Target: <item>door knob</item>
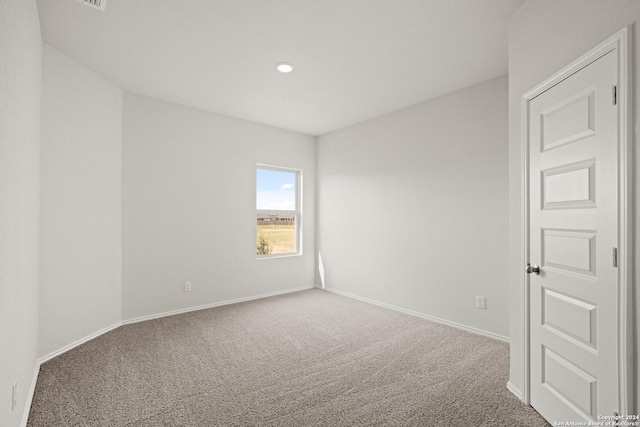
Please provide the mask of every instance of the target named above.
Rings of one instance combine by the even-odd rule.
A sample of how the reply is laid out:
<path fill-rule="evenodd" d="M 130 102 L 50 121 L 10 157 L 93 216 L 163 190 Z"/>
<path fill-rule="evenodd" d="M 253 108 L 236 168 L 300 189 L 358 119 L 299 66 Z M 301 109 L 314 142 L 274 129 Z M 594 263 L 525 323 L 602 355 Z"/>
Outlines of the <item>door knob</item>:
<path fill-rule="evenodd" d="M 529 264 L 527 264 L 527 266 L 525 270 L 527 274 L 535 273 L 536 275 L 540 275 L 540 268 L 538 265 L 534 265 L 532 266 Z"/>

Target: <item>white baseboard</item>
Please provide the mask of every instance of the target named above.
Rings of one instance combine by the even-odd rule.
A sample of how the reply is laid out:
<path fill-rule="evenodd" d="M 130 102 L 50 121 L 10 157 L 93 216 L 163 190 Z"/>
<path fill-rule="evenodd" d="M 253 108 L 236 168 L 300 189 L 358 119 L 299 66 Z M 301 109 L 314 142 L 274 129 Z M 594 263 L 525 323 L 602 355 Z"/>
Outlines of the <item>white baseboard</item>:
<path fill-rule="evenodd" d="M 34 370 L 31 383 L 28 390 L 27 395 L 27 400 L 26 400 L 22 418 L 21 423 L 21 427 L 27 427 L 28 419 L 32 402 L 34 396 L 41 363 L 39 358 L 35 363 Z"/>
<path fill-rule="evenodd" d="M 120 321 L 80 339 L 48 354 L 36 360 L 33 377 L 28 393 L 22 420 L 21 426 L 26 427 L 31 406 L 34 395 L 40 368 L 42 364 L 76 347 L 100 336 L 123 325 L 135 323 L 183 313 L 232 304 L 259 299 L 311 289 L 316 286 L 306 286 L 246 297 L 182 309 Z"/>
<path fill-rule="evenodd" d="M 472 327 L 454 322 L 407 309 L 406 309 L 381 302 L 334 289 L 324 287 L 324 290 L 330 292 L 347 297 L 390 309 L 421 318 L 439 323 L 476 334 L 481 335 L 501 341 L 509 343 L 510 339 L 507 337 L 497 334 Z"/>
<path fill-rule="evenodd" d="M 112 330 L 122 325 L 122 323 L 118 321 L 111 325 L 84 337 L 67 345 L 44 356 L 39 359 L 39 363 L 42 364 L 70 350 Z"/>
<path fill-rule="evenodd" d="M 510 382 L 512 381 L 508 381 L 506 386 L 509 391 L 513 394 L 520 400 L 522 401 L 523 399 L 521 390 L 515 386 Z"/>
<path fill-rule="evenodd" d="M 294 288 L 284 290 L 247 297 L 240 298 L 207 304 L 188 308 L 175 310 L 151 315 L 143 316 L 121 321 L 123 325 L 135 323 L 143 321 L 151 320 L 169 316 L 207 309 L 211 308 L 239 303 L 254 300 L 280 295 L 306 290 L 313 289 L 315 286 L 306 286 L 302 287 Z"/>
<path fill-rule="evenodd" d="M 122 325 L 120 321 L 84 337 L 46 355 L 41 357 L 35 361 L 34 371 L 31 384 L 29 388 L 26 401 L 21 424 L 22 427 L 26 427 L 37 383 L 37 381 L 41 365 L 57 356 L 62 354 L 78 346 L 95 338 Z"/>

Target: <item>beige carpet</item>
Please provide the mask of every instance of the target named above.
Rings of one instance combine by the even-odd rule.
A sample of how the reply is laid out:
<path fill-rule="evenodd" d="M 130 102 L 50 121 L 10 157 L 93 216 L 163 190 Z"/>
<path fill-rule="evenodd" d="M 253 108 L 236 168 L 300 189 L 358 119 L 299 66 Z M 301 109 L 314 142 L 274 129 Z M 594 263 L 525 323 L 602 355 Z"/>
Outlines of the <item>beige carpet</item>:
<path fill-rule="evenodd" d="M 544 426 L 548 425 L 533 409 L 524 405 L 507 391 L 508 344 L 319 290 L 311 290 L 291 294 L 184 314 L 121 327 L 45 363 L 41 368 L 28 425 L 33 426 L 474 426 Z"/>

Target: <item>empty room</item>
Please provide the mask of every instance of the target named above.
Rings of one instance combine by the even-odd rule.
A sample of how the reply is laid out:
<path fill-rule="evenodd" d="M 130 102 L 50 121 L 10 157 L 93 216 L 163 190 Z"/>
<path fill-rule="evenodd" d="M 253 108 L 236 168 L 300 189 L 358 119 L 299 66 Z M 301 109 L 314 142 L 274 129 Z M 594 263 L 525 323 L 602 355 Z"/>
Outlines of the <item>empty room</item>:
<path fill-rule="evenodd" d="M 635 148 L 640 121 L 639 0 L 0 0 L 0 426 L 597 426 L 640 426 L 639 232 L 640 156 Z"/>

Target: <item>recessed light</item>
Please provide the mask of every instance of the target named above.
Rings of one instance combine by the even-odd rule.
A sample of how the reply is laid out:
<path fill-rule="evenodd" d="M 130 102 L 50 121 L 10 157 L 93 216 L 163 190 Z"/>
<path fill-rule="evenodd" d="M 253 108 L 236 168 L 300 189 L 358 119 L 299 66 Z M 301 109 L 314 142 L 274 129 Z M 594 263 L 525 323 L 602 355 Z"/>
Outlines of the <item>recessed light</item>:
<path fill-rule="evenodd" d="M 292 64 L 284 62 L 279 62 L 281 63 L 277 63 L 276 66 L 277 70 L 283 73 L 288 73 L 294 70 L 292 69 L 294 68 Z"/>

